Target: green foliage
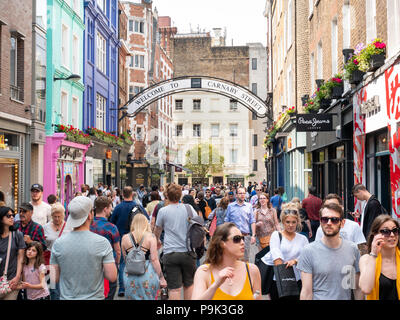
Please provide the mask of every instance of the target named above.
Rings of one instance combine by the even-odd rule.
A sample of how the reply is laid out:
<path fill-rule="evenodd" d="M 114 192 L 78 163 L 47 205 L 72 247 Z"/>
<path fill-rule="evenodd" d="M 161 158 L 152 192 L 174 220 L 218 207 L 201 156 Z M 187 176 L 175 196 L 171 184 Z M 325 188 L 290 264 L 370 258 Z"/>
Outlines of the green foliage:
<path fill-rule="evenodd" d="M 191 149 L 187 151 L 185 155 L 186 159 L 185 167 L 193 171 L 194 175 L 204 179 L 210 174 L 215 173 L 222 171 L 224 163 L 224 157 L 220 155 L 218 151 L 210 144 L 206 143 L 202 143 L 195 146 Z"/>

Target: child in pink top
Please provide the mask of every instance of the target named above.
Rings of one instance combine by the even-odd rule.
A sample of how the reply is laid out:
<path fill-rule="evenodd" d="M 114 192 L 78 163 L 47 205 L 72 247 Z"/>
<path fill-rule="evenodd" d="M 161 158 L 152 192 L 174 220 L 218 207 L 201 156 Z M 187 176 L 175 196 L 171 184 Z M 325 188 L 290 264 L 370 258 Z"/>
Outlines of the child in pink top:
<path fill-rule="evenodd" d="M 24 260 L 23 275 L 23 280 L 19 288 L 26 290 L 28 300 L 50 300 L 50 295 L 47 286 L 45 278 L 46 272 L 46 267 L 44 263 L 43 252 L 42 244 L 36 241 L 27 244 Z"/>

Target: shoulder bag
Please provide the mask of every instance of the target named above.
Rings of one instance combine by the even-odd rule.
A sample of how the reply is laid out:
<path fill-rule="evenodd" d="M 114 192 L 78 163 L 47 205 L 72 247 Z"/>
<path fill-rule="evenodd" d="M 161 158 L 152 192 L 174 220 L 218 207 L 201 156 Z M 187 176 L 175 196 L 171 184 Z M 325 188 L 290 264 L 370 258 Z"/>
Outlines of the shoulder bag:
<path fill-rule="evenodd" d="M 0 278 L 0 298 L 4 297 L 5 296 L 12 291 L 8 280 L 7 279 L 7 274 L 9 262 L 11 248 L 12 238 L 12 232 L 10 232 L 9 235 L 8 245 L 6 259 L 5 268 L 3 274 Z"/>

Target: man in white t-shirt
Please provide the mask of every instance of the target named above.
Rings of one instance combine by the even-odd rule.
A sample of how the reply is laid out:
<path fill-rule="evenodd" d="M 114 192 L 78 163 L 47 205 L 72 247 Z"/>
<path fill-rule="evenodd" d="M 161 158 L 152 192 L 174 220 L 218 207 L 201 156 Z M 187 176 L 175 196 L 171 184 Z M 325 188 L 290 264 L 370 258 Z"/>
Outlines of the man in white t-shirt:
<path fill-rule="evenodd" d="M 344 219 L 344 226 L 340 230 L 340 235 L 342 238 L 352 242 L 356 244 L 360 251 L 362 255 L 366 249 L 366 240 L 361 228 L 359 224 L 353 221 L 348 219 Z M 323 204 L 335 203 L 339 205 L 343 208 L 343 203 L 341 198 L 336 194 L 331 193 L 327 195 L 323 202 Z M 320 225 L 317 231 L 316 235 L 315 240 L 319 240 L 323 237 L 323 233 Z"/>
<path fill-rule="evenodd" d="M 33 211 L 32 220 L 37 223 L 43 226 L 47 224 L 51 219 L 51 206 L 42 200 L 43 196 L 43 186 L 39 184 L 33 184 L 31 188 L 31 203 L 34 209 Z"/>

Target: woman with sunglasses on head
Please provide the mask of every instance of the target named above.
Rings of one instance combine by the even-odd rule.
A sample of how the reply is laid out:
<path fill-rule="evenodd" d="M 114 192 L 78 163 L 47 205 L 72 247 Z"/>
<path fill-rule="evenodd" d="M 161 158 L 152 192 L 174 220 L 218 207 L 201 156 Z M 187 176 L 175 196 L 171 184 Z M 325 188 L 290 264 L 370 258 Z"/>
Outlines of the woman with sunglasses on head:
<path fill-rule="evenodd" d="M 262 259 L 264 263 L 271 266 L 275 265 L 286 264 L 287 268 L 292 266 L 295 274 L 299 289 L 301 289 L 301 275 L 296 266 L 302 249 L 309 244 L 308 240 L 303 234 L 296 233 L 302 229 L 302 221 L 296 204 L 292 203 L 283 204 L 282 206 L 281 216 L 280 216 L 283 228 L 280 236 L 280 231 L 274 231 L 271 236 L 270 243 L 270 250 Z M 275 276 L 274 276 L 269 294 L 272 301 L 279 299 Z M 290 299 L 299 299 L 299 296 L 287 298 Z"/>
<path fill-rule="evenodd" d="M 11 241 L 9 255 L 7 272 L 7 279 L 9 283 L 11 291 L 4 296 L 0 297 L 0 300 L 16 300 L 19 292 L 18 286 L 21 279 L 21 275 L 22 271 L 26 245 L 24 241 L 23 235 L 19 230 L 14 231 L 13 224 L 14 226 L 14 212 L 11 208 L 2 206 L 4 207 L 0 207 L 0 277 L 2 277 L 5 271 L 9 241 Z"/>
<path fill-rule="evenodd" d="M 262 193 L 259 195 L 257 207 L 255 210 L 256 228 L 256 234 L 259 244 L 259 249 L 262 249 L 269 245 L 271 236 L 274 231 L 281 231 L 281 229 L 277 215 L 277 211 L 273 208 L 268 194 Z"/>
<path fill-rule="evenodd" d="M 362 256 L 359 263 L 360 267 L 360 274 L 359 285 L 363 293 L 367 295 L 367 300 L 400 300 L 400 252 L 399 233 L 400 229 L 399 222 L 388 215 L 378 215 L 372 224 L 370 233 L 368 237 L 367 244 L 369 253 Z"/>
<path fill-rule="evenodd" d="M 244 256 L 244 237 L 234 223 L 225 223 L 217 227 L 217 228 L 210 242 L 207 252 L 205 263 L 197 269 L 194 280 L 194 286 L 192 296 L 192 300 L 261 300 L 261 277 L 258 269 L 255 265 L 241 261 Z"/>

